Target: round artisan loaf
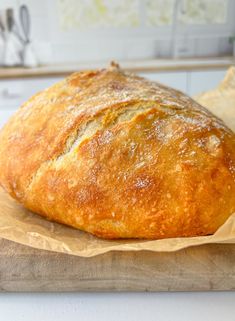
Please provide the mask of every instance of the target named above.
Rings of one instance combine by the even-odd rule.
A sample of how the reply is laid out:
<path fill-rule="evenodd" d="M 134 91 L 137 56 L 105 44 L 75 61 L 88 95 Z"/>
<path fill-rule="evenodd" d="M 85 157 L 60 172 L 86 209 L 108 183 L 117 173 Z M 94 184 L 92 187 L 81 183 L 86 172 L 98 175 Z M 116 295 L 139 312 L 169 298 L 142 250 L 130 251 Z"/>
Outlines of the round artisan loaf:
<path fill-rule="evenodd" d="M 122 71 L 114 64 L 111 68 L 104 70 L 78 72 L 49 88 L 35 95 L 20 108 L 0 132 L 0 182 L 3 188 L 27 208 L 52 220 L 66 224 L 104 238 L 141 238 L 152 239 L 213 234 L 235 210 L 235 135 L 224 123 L 187 96 L 178 91 Z"/>

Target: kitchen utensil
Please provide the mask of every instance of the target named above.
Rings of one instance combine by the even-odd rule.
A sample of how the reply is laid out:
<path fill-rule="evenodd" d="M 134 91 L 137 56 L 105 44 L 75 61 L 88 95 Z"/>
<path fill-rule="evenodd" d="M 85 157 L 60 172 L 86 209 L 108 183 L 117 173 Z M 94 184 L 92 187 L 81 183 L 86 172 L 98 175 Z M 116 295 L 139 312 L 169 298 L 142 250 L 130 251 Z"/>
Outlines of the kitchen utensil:
<path fill-rule="evenodd" d="M 2 20 L 2 18 L 0 15 L 0 36 L 1 36 L 4 41 L 5 39 L 5 27 Z"/>
<path fill-rule="evenodd" d="M 21 26 L 23 31 L 24 37 L 24 41 L 23 58 L 23 62 L 24 66 L 29 67 L 33 67 L 37 66 L 38 63 L 30 40 L 30 26 L 31 28 L 30 16 L 28 8 L 26 5 L 21 5 L 20 8 L 20 16 Z"/>
<path fill-rule="evenodd" d="M 28 7 L 25 5 L 21 5 L 20 8 L 20 17 L 21 25 L 24 35 L 24 39 L 26 43 L 30 42 L 30 37 L 29 39 L 30 31 L 30 17 Z"/>
<path fill-rule="evenodd" d="M 6 37 L 5 36 L 5 28 L 1 14 L 1 11 L 0 13 L 0 66 L 3 65 L 4 54 L 5 42 Z"/>
<path fill-rule="evenodd" d="M 19 40 L 23 45 L 25 41 L 24 39 L 20 34 L 19 29 L 14 18 L 14 12 L 12 8 L 8 8 L 6 13 L 7 17 L 7 24 L 9 32 L 13 32 L 15 35 Z"/>
<path fill-rule="evenodd" d="M 8 8 L 7 10 L 6 8 L 6 39 L 5 44 L 4 57 L 3 62 L 4 66 L 15 66 L 22 65 L 22 58 L 21 51 L 22 53 L 23 40 L 21 36 L 20 36 L 14 21 L 14 13 L 12 8 Z"/>
<path fill-rule="evenodd" d="M 6 10 L 6 14 L 7 26 L 9 32 L 11 32 L 13 28 L 13 9 L 10 8 Z"/>

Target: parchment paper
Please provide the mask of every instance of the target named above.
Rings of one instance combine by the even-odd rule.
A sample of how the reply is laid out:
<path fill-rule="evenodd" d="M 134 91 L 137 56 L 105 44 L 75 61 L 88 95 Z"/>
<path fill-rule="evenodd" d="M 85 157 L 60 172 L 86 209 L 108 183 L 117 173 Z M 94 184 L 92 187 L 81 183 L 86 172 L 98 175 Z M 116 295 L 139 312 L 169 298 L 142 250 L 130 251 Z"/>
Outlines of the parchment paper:
<path fill-rule="evenodd" d="M 235 132 L 235 67 L 230 67 L 227 72 L 224 79 L 222 81 L 216 88 L 206 92 L 200 94 L 194 97 L 195 100 L 208 109 L 218 117 L 222 119 L 227 125 L 229 127 Z"/>
<path fill-rule="evenodd" d="M 116 241 L 99 239 L 89 234 L 64 225 L 51 222 L 25 209 L 15 201 L 0 188 L 0 238 L 3 238 L 36 248 L 86 257 L 90 257 L 113 250 L 124 251 L 131 251 L 149 250 L 157 252 L 173 252 L 187 247 L 211 243 L 235 243 L 235 213 L 231 215 L 225 224 L 213 235 L 209 236 L 185 238 L 175 238 L 169 239 L 148 241 L 138 240 L 126 240 Z M 213 100 L 214 95 L 216 97 L 223 95 L 224 99 L 220 98 L 221 106 L 218 106 L 220 115 L 228 115 L 226 108 L 229 106 L 229 119 L 235 118 L 235 70 L 230 69 L 225 79 L 226 86 L 223 86 L 223 82 L 216 90 L 210 92 L 209 95 L 204 94 L 203 98 L 209 97 Z M 225 96 L 229 96 L 229 104 L 226 104 Z M 234 104 L 230 103 L 234 96 Z M 213 109 L 215 115 L 217 109 Z M 227 87 L 229 92 L 225 91 Z M 208 101 L 204 98 L 204 102 Z M 224 120 L 226 122 L 226 116 Z"/>

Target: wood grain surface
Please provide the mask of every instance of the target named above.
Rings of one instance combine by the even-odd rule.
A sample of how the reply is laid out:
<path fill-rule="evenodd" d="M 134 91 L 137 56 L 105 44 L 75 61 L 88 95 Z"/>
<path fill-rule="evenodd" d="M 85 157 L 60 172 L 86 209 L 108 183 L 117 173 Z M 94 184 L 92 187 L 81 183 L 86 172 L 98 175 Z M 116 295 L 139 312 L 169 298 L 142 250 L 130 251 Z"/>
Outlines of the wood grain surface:
<path fill-rule="evenodd" d="M 61 291 L 182 291 L 235 290 L 235 245 L 206 245 L 198 247 L 193 247 L 173 253 L 156 253 L 144 251 L 140 252 L 112 252 L 90 258 L 84 258 L 34 249 L 1 239 L 0 244 L 0 291 L 36 292 Z"/>
<path fill-rule="evenodd" d="M 195 57 L 197 58 L 170 59 L 135 60 L 127 61 L 119 61 L 121 67 L 127 71 L 134 72 L 144 72 L 148 73 L 157 72 L 163 72 L 195 70 L 225 69 L 235 64 L 234 57 L 207 57 L 201 58 Z M 13 68 L 0 68 L 0 79 L 8 79 L 38 77 L 64 77 L 74 72 L 82 70 L 108 67 L 109 61 L 103 62 L 96 62 L 52 65 L 45 65 L 34 68 L 25 68 L 21 67 Z"/>

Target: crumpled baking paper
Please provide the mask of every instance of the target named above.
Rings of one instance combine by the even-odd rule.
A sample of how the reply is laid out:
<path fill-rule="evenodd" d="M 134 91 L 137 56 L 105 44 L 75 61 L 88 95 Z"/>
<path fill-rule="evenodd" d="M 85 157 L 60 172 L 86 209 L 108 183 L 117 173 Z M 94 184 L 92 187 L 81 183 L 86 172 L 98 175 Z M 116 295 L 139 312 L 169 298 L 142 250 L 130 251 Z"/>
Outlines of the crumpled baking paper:
<path fill-rule="evenodd" d="M 61 224 L 51 222 L 25 209 L 0 188 L 0 237 L 35 248 L 64 253 L 85 257 L 89 257 L 115 250 L 118 251 L 133 251 L 148 250 L 156 252 L 171 252 L 192 246 L 213 243 L 235 243 L 235 213 L 231 215 L 227 221 L 217 230 L 215 234 L 209 236 L 165 239 L 161 240 L 103 240 L 89 234 Z M 218 88 L 210 92 L 209 95 L 198 96 L 199 101 L 202 100 L 204 107 L 207 103 L 210 108 L 210 102 L 215 96 L 217 103 L 220 96 L 221 105 L 213 109 L 214 114 L 218 110 L 218 114 L 225 121 L 235 116 L 235 69 L 230 69 L 225 79 Z M 229 98 L 229 104 L 225 104 L 227 95 Z M 231 100 L 234 96 L 234 104 L 231 108 Z M 225 111 L 228 105 L 230 106 L 229 112 Z M 230 128 L 232 124 L 230 120 Z"/>
<path fill-rule="evenodd" d="M 194 97 L 197 102 L 208 109 L 218 117 L 222 119 L 227 125 L 231 129 L 235 132 L 235 66 L 229 68 L 226 74 L 224 79 L 222 81 L 216 88 L 206 92 L 200 94 Z"/>

